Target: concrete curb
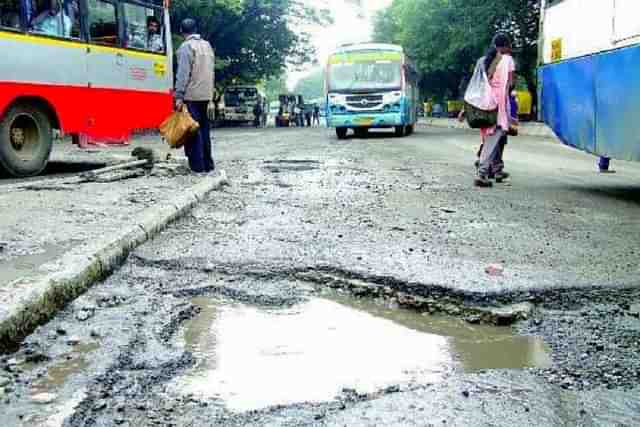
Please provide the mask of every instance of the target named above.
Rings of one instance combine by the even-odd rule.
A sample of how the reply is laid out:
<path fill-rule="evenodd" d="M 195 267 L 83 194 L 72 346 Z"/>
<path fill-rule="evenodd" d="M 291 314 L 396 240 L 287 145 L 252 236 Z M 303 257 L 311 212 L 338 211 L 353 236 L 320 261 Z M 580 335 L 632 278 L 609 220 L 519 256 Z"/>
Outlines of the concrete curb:
<path fill-rule="evenodd" d="M 226 174 L 222 173 L 220 178 L 207 177 L 201 182 L 186 190 L 176 199 L 167 203 L 148 208 L 132 221 L 133 225 L 127 227 L 113 235 L 104 237 L 93 242 L 74 248 L 54 263 L 49 264 L 47 268 L 50 272 L 43 277 L 35 279 L 23 279 L 12 283 L 12 292 L 21 293 L 18 303 L 4 309 L 0 316 L 0 353 L 15 351 L 21 340 L 47 321 L 96 282 L 104 279 L 123 263 L 131 251 L 157 234 L 169 224 L 187 213 L 210 192 L 228 184 Z"/>
<path fill-rule="evenodd" d="M 476 131 L 469 128 L 466 122 L 460 122 L 456 119 L 440 118 L 427 118 L 418 120 L 418 126 L 425 127 L 434 127 L 456 129 L 471 131 Z M 520 124 L 519 129 L 519 134 L 523 136 L 530 136 L 548 138 L 556 138 L 556 136 L 550 128 L 544 124 L 533 122 L 525 122 Z"/>

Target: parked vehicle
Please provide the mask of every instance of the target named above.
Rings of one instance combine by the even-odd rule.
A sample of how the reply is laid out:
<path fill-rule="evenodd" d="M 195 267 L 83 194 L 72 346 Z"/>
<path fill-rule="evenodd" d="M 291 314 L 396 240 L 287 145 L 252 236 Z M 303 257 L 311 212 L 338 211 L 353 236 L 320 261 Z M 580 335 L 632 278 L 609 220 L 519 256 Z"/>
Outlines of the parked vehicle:
<path fill-rule="evenodd" d="M 450 100 L 446 102 L 446 104 L 447 114 L 449 118 L 453 118 L 457 117 L 464 107 L 464 102 L 460 100 Z"/>
<path fill-rule="evenodd" d="M 275 127 L 290 127 L 290 119 L 292 107 L 292 104 L 295 103 L 295 97 L 285 94 L 281 94 L 279 97 L 278 112 L 275 118 Z"/>
<path fill-rule="evenodd" d="M 75 143 L 92 140 L 110 143 L 126 143 L 134 129 L 155 129 L 171 113 L 173 104 L 172 43 L 167 3 L 157 0 L 120 1 L 83 0 L 68 22 L 60 20 L 60 26 L 46 29 L 33 24 L 35 17 L 50 7 L 50 2 L 33 2 L 26 0 L 4 0 L 0 20 L 0 51 L 2 55 L 0 70 L 0 168 L 16 177 L 36 175 L 45 168 L 52 148 L 54 128 L 71 137 Z M 147 20 L 152 15 L 160 23 L 158 33 L 147 33 Z M 59 1 L 59 9 L 67 11 L 71 3 Z"/>
<path fill-rule="evenodd" d="M 234 85 L 226 88 L 224 92 L 224 121 L 228 124 L 234 124 L 238 125 L 243 124 L 253 123 L 255 119 L 253 111 L 257 103 L 263 102 L 264 96 L 257 86 L 249 85 Z"/>
<path fill-rule="evenodd" d="M 282 94 L 279 97 L 279 110 L 275 120 L 276 127 L 288 127 L 292 124 L 298 124 L 298 118 L 296 112 L 298 108 L 302 110 L 304 106 L 304 101 L 302 95 Z"/>
<path fill-rule="evenodd" d="M 530 91 L 528 90 L 526 82 L 520 75 L 516 79 L 516 83 L 515 87 L 516 97 L 518 105 L 518 115 L 520 119 L 524 121 L 530 120 L 534 118 L 533 103 L 533 97 Z"/>
<path fill-rule="evenodd" d="M 357 134 L 364 135 L 371 128 L 394 128 L 397 136 L 412 134 L 417 118 L 418 89 L 417 84 L 417 73 L 412 62 L 406 55 L 402 47 L 390 44 L 356 44 L 340 47 L 330 55 L 326 67 L 326 79 L 327 127 L 334 127 L 338 138 L 345 138 L 349 129 L 353 129 Z"/>
<path fill-rule="evenodd" d="M 640 161 L 640 144 L 637 137 L 640 133 L 640 122 L 637 118 L 640 110 L 640 25 L 640 3 L 636 0 L 603 0 L 593 1 L 571 0 L 544 0 L 541 5 L 542 17 L 541 52 L 539 72 L 539 98 L 542 119 L 549 125 L 564 144 L 596 155 L 615 159 Z"/>
<path fill-rule="evenodd" d="M 433 110 L 433 102 L 429 101 L 423 103 L 423 107 L 425 115 L 425 117 L 429 117 L 432 116 Z"/>

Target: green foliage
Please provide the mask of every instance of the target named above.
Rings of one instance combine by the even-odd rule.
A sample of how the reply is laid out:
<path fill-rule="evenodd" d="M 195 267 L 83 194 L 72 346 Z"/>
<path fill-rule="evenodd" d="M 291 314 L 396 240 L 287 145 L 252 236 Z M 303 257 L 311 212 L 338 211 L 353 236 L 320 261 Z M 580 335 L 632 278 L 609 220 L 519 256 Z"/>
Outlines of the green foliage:
<path fill-rule="evenodd" d="M 323 97 L 324 89 L 324 81 L 325 75 L 322 67 L 316 67 L 306 76 L 299 80 L 294 89 L 294 93 L 302 95 L 306 101 Z"/>
<path fill-rule="evenodd" d="M 518 67 L 518 71 L 525 78 L 530 89 L 535 92 L 535 71 L 537 54 L 539 0 L 394 0 L 391 6 L 378 14 L 374 24 L 375 40 L 382 42 L 401 43 L 415 61 L 422 75 L 421 86 L 423 94 L 428 97 L 445 98 L 455 98 L 461 96 L 462 82 L 471 72 L 475 61 L 485 53 L 495 32 L 502 31 L 509 33 L 514 43 L 514 54 Z"/>
<path fill-rule="evenodd" d="M 180 21 L 188 17 L 195 18 L 199 25 L 200 34 L 210 42 L 215 49 L 218 64 L 216 71 L 216 84 L 219 88 L 236 83 L 251 83 L 281 75 L 287 65 L 298 65 L 310 62 L 315 52 L 310 42 L 309 34 L 299 29 L 309 25 L 326 23 L 330 18 L 327 11 L 309 7 L 300 0 L 173 0 L 171 7 L 173 32 L 178 34 Z"/>
<path fill-rule="evenodd" d="M 288 93 L 288 91 L 286 83 L 286 79 L 284 75 L 281 75 L 277 77 L 273 77 L 269 79 L 264 83 L 264 87 L 266 98 L 270 102 L 278 100 L 279 95 Z"/>

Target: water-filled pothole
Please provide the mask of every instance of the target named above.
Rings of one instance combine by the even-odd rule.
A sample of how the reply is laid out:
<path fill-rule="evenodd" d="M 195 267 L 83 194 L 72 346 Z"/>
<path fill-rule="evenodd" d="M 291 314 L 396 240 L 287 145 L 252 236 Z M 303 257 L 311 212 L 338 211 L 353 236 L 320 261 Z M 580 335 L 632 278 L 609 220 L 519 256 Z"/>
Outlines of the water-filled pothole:
<path fill-rule="evenodd" d="M 399 309 L 389 310 L 366 301 L 343 297 L 333 299 L 313 298 L 290 309 L 267 310 L 245 305 L 229 304 L 201 297 L 192 301 L 203 310 L 184 327 L 182 341 L 186 350 L 193 352 L 197 361 L 196 366 L 177 381 L 176 386 L 182 393 L 222 399 L 230 410 L 243 411 L 303 402 L 332 401 L 345 387 L 363 393 L 372 393 L 392 385 L 434 382 L 455 370 L 469 371 L 492 368 L 517 368 L 545 366 L 550 362 L 544 344 L 539 338 L 514 336 L 509 328 L 468 325 L 457 319 L 421 315 L 411 311 Z"/>
<path fill-rule="evenodd" d="M 60 357 L 59 361 L 55 362 L 47 369 L 45 375 L 33 382 L 31 389 L 32 394 L 56 392 L 58 388 L 64 385 L 71 376 L 79 373 L 85 369 L 90 364 L 86 357 L 101 346 L 97 343 L 87 343 L 83 344 L 79 344 L 73 347 L 72 351 Z"/>

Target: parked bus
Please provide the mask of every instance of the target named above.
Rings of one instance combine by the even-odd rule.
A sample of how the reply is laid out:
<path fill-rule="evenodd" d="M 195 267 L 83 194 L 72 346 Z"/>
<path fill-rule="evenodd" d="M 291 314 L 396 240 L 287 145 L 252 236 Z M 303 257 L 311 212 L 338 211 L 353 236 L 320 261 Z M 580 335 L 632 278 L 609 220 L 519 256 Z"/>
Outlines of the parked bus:
<path fill-rule="evenodd" d="M 542 118 L 553 130 L 563 143 L 595 155 L 624 160 L 640 161 L 640 73 L 640 2 L 636 0 L 545 0 L 542 4 L 540 66 L 539 70 L 540 104 Z"/>
<path fill-rule="evenodd" d="M 255 120 L 253 109 L 258 102 L 263 103 L 265 97 L 256 86 L 238 85 L 227 87 L 224 92 L 224 119 L 226 123 L 244 124 L 251 123 Z"/>
<path fill-rule="evenodd" d="M 326 118 L 328 127 L 334 127 L 338 138 L 345 138 L 349 129 L 353 129 L 356 134 L 365 135 L 370 128 L 394 128 L 397 137 L 412 134 L 417 120 L 418 101 L 417 73 L 413 65 L 400 46 L 388 44 L 376 44 L 368 43 L 340 47 L 330 55 L 327 63 L 325 88 L 326 98 Z"/>
<path fill-rule="evenodd" d="M 0 4 L 0 50 L 2 57 L 0 68 L 0 167 L 10 174 L 19 177 L 35 175 L 45 169 L 52 147 L 53 129 L 72 136 L 76 144 L 81 138 L 109 142 L 126 142 L 134 129 L 156 128 L 172 111 L 172 51 L 168 10 L 163 4 L 149 0 L 3 0 Z"/>

